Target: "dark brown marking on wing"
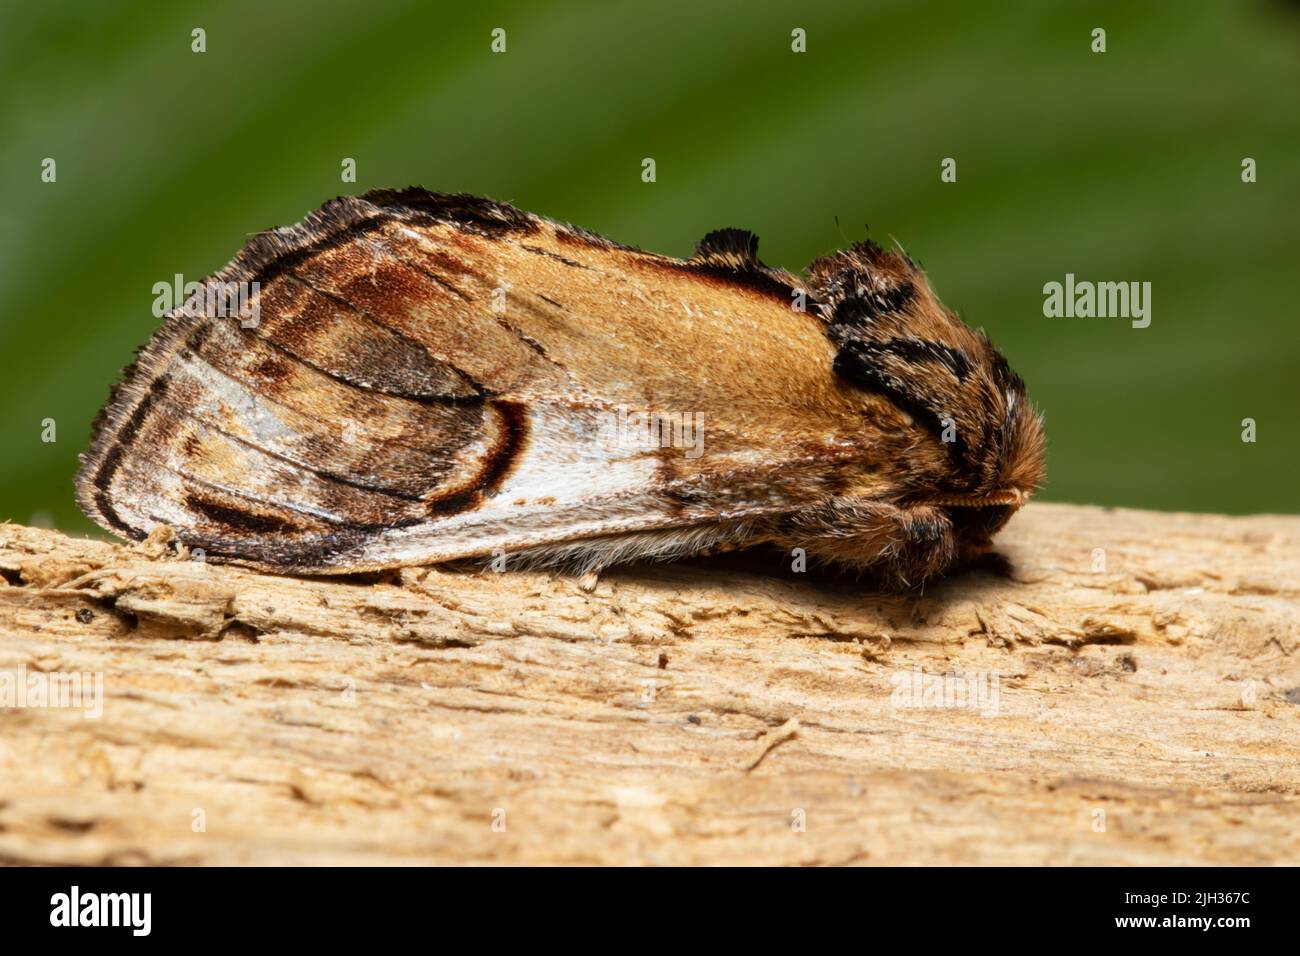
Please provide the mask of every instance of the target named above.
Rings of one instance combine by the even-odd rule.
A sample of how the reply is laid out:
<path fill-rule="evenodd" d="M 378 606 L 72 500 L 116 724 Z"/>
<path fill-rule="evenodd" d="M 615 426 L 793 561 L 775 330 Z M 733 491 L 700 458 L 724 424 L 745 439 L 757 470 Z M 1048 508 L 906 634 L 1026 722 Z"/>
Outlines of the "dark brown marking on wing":
<path fill-rule="evenodd" d="M 483 496 L 481 492 L 475 489 L 447 493 L 430 499 L 427 505 L 427 509 L 430 516 L 450 516 L 475 509 L 482 502 Z"/>
<path fill-rule="evenodd" d="M 567 373 L 567 369 L 550 356 L 545 348 L 538 340 L 524 332 L 512 323 L 503 315 L 493 310 L 492 315 L 500 325 L 549 363 Z M 528 294 L 515 297 L 515 302 L 528 310 L 538 312 L 537 308 L 529 299 Z M 537 297 L 545 299 L 545 295 Z"/>
<path fill-rule="evenodd" d="M 464 302 L 472 302 L 473 298 L 445 277 L 416 264 L 400 260 L 438 285 Z"/>
<path fill-rule="evenodd" d="M 413 187 L 401 190 L 371 190 L 358 199 L 346 197 L 328 203 L 306 220 L 297 230 L 272 230 L 253 237 L 229 268 L 220 275 L 224 282 L 236 278 L 256 279 L 264 283 L 326 250 L 339 247 L 394 222 L 418 225 L 453 224 L 480 235 L 498 239 L 512 233 L 530 234 L 539 230 L 540 222 L 537 218 L 510 205 L 463 194 L 440 194 Z"/>
<path fill-rule="evenodd" d="M 356 501 L 348 501 L 345 496 L 329 495 L 309 505 L 286 499 L 266 497 L 245 489 L 234 488 L 190 472 L 174 468 L 164 462 L 154 462 L 151 467 L 160 468 L 180 478 L 186 486 L 199 489 L 199 496 L 219 504 L 225 499 L 231 502 L 227 507 L 240 511 L 250 511 L 259 515 L 269 512 L 272 519 L 285 521 L 286 525 L 294 524 L 294 532 L 301 535 L 321 531 L 328 527 L 353 531 L 371 532 L 412 526 L 425 519 L 408 507 L 406 515 L 399 515 L 381 508 L 376 510 L 378 518 L 362 518 Z M 129 464 L 127 469 L 147 485 L 150 475 L 135 470 Z M 287 512 L 293 516 L 292 520 L 275 518 L 275 512 Z M 186 543 L 201 544 L 200 538 L 189 537 Z M 249 545 L 260 550 L 266 543 L 257 542 Z M 154 514 L 155 521 L 166 522 Z M 252 551 L 246 551 L 245 556 L 251 556 Z M 186 498 L 183 503 L 189 506 L 190 502 Z"/>
<path fill-rule="evenodd" d="M 475 297 L 461 292 L 442 275 L 428 268 L 426 262 L 450 273 L 469 276 L 483 288 L 501 280 L 493 280 L 467 264 L 465 260 L 442 250 L 432 251 L 417 243 L 410 243 L 400 236 L 385 235 L 370 242 L 403 270 L 409 270 L 451 290 L 466 302 L 475 302 Z M 557 365 L 537 338 L 529 335 L 513 323 L 500 308 L 488 308 L 486 316 L 479 312 L 475 314 L 475 319 L 490 318 L 513 338 L 552 365 Z M 484 255 L 482 239 L 452 231 L 444 237 L 448 245 L 463 249 L 466 257 L 478 262 Z M 536 307 L 529 301 L 530 292 L 510 296 L 513 301 L 531 309 Z"/>
<path fill-rule="evenodd" d="M 133 540 L 144 540 L 146 533 L 125 523 L 112 505 L 108 493 L 112 480 L 122 463 L 126 448 L 140 431 L 155 405 L 161 402 L 172 379 L 167 372 L 162 372 L 152 379 L 126 421 L 118 428 L 111 445 L 103 455 L 89 484 L 95 488 L 94 501 L 104 519 Z M 107 440 L 100 432 L 106 426 L 109 411 L 115 404 L 120 392 L 132 378 L 141 359 L 137 359 L 127 371 L 121 383 L 114 387 L 109 403 L 101 411 L 92 426 L 92 433 L 95 437 L 92 451 L 98 442 Z M 201 343 L 212 332 L 209 324 L 200 324 L 190 331 L 187 341 Z"/>
<path fill-rule="evenodd" d="M 469 261 L 440 250 L 435 251 L 427 250 L 421 247 L 416 247 L 416 252 L 435 267 L 448 274 L 459 275 L 465 275 L 485 285 L 489 284 L 488 280 L 482 272 L 471 265 Z M 402 261 L 408 261 L 407 257 L 403 256 Z"/>
<path fill-rule="evenodd" d="M 474 302 L 476 297 L 464 292 L 441 274 L 429 268 L 426 263 L 459 275 L 468 276 L 483 287 L 493 281 L 479 271 L 472 268 L 462 259 L 443 251 L 432 251 L 399 235 L 382 234 L 368 240 L 370 247 L 389 261 L 389 272 L 383 274 L 400 290 L 394 276 L 412 274 L 424 277 L 466 302 Z M 374 308 L 374 320 L 386 324 L 398 297 L 390 290 L 377 294 L 365 283 L 349 282 L 331 294 L 363 311 Z M 551 361 L 541 343 L 518 328 L 497 308 L 490 308 L 487 315 L 514 338 L 547 361 Z M 457 231 L 453 231 L 443 237 L 449 244 L 465 250 L 466 255 L 475 259 L 483 258 L 483 240 Z M 361 301 L 354 300 L 350 292 L 361 295 Z M 526 297 L 516 297 L 515 301 L 526 301 Z"/>
<path fill-rule="evenodd" d="M 224 505 L 204 495 L 194 492 L 190 492 L 185 495 L 184 501 L 187 506 L 215 523 L 238 532 L 257 534 L 278 534 L 301 533 L 303 529 L 301 525 L 274 515 Z"/>
<path fill-rule="evenodd" d="M 287 378 L 291 373 L 288 363 L 282 357 L 275 355 L 267 355 L 256 362 L 248 371 L 264 386 L 277 386 Z"/>
<path fill-rule="evenodd" d="M 350 223 L 345 227 L 300 246 L 290 249 L 283 248 L 284 240 L 274 231 L 257 235 L 249 243 L 233 264 L 237 267 L 246 263 L 259 263 L 238 277 L 259 282 L 263 287 L 325 251 L 345 246 L 390 223 L 400 221 L 396 215 L 381 213 Z"/>
<path fill-rule="evenodd" d="M 537 246 L 521 243 L 519 247 L 533 254 L 540 255 L 562 263 L 567 266 L 576 268 L 587 269 L 592 268 L 584 264 Z"/>
<path fill-rule="evenodd" d="M 177 534 L 188 546 L 205 548 L 210 554 L 266 563 L 302 566 L 329 562 L 305 560 L 306 555 L 320 556 L 337 551 L 345 540 L 352 545 L 359 544 L 372 534 L 419 525 L 427 519 L 422 515 L 386 516 L 379 520 L 362 520 L 330 516 L 298 504 L 264 498 L 246 491 L 228 487 L 159 463 L 160 467 L 178 476 L 187 488 L 180 503 L 218 527 L 177 527 Z M 168 523 L 168 519 L 150 514 L 157 523 Z M 249 534 L 273 536 L 249 538 Z"/>
<path fill-rule="evenodd" d="M 388 494 L 411 501 L 423 501 L 423 494 L 455 467 L 458 453 L 480 432 L 483 404 L 482 398 L 443 406 L 418 404 L 400 417 L 405 428 L 398 434 L 379 439 L 362 433 L 349 443 L 339 444 L 332 428 L 312 430 L 311 403 L 301 400 L 313 394 L 312 390 L 256 392 L 250 386 L 228 344 L 223 348 L 193 352 L 183 347 L 175 354 L 198 360 L 254 397 L 299 416 L 305 425 L 294 433 L 305 442 L 297 449 L 285 445 L 283 452 L 232 433 L 217 420 L 190 407 L 177 408 L 176 414 L 193 417 L 197 423 L 249 449 L 317 476 L 371 492 Z M 346 418 L 366 424 L 381 414 L 364 390 L 356 390 L 354 403 L 341 402 L 335 406 Z M 383 483 L 346 477 L 350 474 L 372 474 L 385 479 Z M 367 455 L 354 454 L 368 449 Z"/>
<path fill-rule="evenodd" d="M 480 394 L 480 390 L 470 377 L 430 354 L 425 347 L 396 328 L 381 322 L 365 311 L 294 272 L 288 272 L 281 277 L 301 289 L 303 295 L 319 297 L 323 302 L 318 307 L 290 301 L 283 311 L 271 312 L 258 327 L 257 334 L 335 378 L 357 387 L 418 400 L 456 399 Z M 349 338 L 347 355 L 323 354 L 315 345 L 315 336 L 329 333 L 338 323 L 360 318 L 369 332 L 363 336 Z M 276 305 L 285 288 L 281 285 L 262 291 Z M 288 311 L 296 305 L 304 305 L 295 312 Z"/>
<path fill-rule="evenodd" d="M 422 502 L 424 497 L 396 488 L 383 486 L 355 479 L 329 470 L 311 466 L 305 462 L 277 452 L 244 439 L 208 422 L 202 422 L 204 427 L 241 446 L 302 471 L 308 472 L 323 479 L 373 494 L 385 496 L 409 502 Z"/>
<path fill-rule="evenodd" d="M 289 512 L 306 524 L 296 529 L 300 532 L 310 530 L 310 525 L 324 522 L 342 526 L 353 527 L 353 522 L 323 514 L 306 506 L 288 501 L 269 499 L 242 489 L 233 488 L 190 472 L 178 469 L 165 462 L 153 462 L 151 466 L 158 468 L 181 479 L 186 485 L 196 487 L 211 500 L 213 496 L 232 499 L 239 510 L 246 510 L 248 502 L 259 514 L 264 510 Z M 137 466 L 127 464 L 126 471 L 146 484 L 151 476 L 143 473 Z M 164 521 L 154 514 L 155 520 Z"/>
<path fill-rule="evenodd" d="M 411 270 L 428 279 L 463 302 L 471 302 L 475 299 L 443 274 L 428 267 L 425 262 L 432 262 L 436 268 L 468 277 L 484 286 L 489 284 L 487 278 L 479 271 L 471 267 L 463 260 L 444 252 L 427 250 L 423 246 L 403 241 L 406 237 L 381 233 L 377 236 L 369 237 L 366 242 L 370 249 L 396 264 L 403 270 Z M 458 229 L 449 233 L 458 243 L 469 241 Z"/>
<path fill-rule="evenodd" d="M 384 328 L 399 329 L 406 335 L 418 339 L 428 352 L 475 384 L 480 394 L 485 389 L 478 383 L 484 370 L 453 365 L 442 352 L 445 347 L 462 356 L 474 352 L 465 339 L 467 330 L 461 303 L 472 298 L 442 277 L 431 273 L 412 260 L 410 252 L 385 242 L 368 243 L 376 255 L 371 263 L 358 263 L 349 251 L 334 253 L 306 265 L 297 276 L 338 303 L 366 316 Z M 424 317 L 414 305 L 422 305 L 439 314 L 434 320 Z M 453 336 L 450 343 L 441 336 L 449 333 Z M 482 238 L 474 240 L 481 246 Z M 460 234 L 452 229 L 451 236 Z"/>
<path fill-rule="evenodd" d="M 524 453 L 528 439 L 528 412 L 526 404 L 505 400 L 495 400 L 490 405 L 499 415 L 500 431 L 493 445 L 485 454 L 483 465 L 470 486 L 453 490 L 430 498 L 427 503 L 428 514 L 447 516 L 474 509 L 487 497 L 496 493 Z"/>
<path fill-rule="evenodd" d="M 497 400 L 491 406 L 501 413 L 503 428 L 501 435 L 488 456 L 488 462 L 481 479 L 482 488 L 488 493 L 495 493 L 514 466 L 524 450 L 528 437 L 528 410 L 525 404 L 513 401 Z"/>
<path fill-rule="evenodd" d="M 773 271 L 762 268 L 742 269 L 718 265 L 710 261 L 682 260 L 644 256 L 630 259 L 630 263 L 633 267 L 670 276 L 672 279 L 693 278 L 725 290 L 738 289 L 778 300 L 786 307 L 790 307 L 794 301 L 795 286 Z"/>
<path fill-rule="evenodd" d="M 453 400 L 481 396 L 482 388 L 465 372 L 429 355 L 424 346 L 405 335 L 402 330 L 382 321 L 363 308 L 339 294 L 322 288 L 309 278 L 295 272 L 289 276 L 313 293 L 400 341 L 409 348 L 411 355 L 419 355 L 426 364 L 426 376 L 431 379 L 430 387 L 422 390 L 399 389 L 364 383 L 352 375 L 336 374 L 302 356 L 304 362 L 354 386 L 418 400 L 435 400 L 441 398 Z M 439 280 L 440 284 L 462 299 L 466 298 L 460 291 Z M 377 370 L 384 368 L 383 362 L 375 362 L 372 366 Z"/>
<path fill-rule="evenodd" d="M 146 536 L 145 532 L 125 523 L 112 505 L 108 495 L 108 488 L 123 459 L 125 448 L 138 432 L 154 404 L 162 398 L 170 381 L 169 376 L 165 372 L 154 379 L 122 428 L 118 430 L 116 442 L 104 457 L 92 480 L 97 490 L 95 502 L 104 518 L 132 539 L 141 540 Z"/>
<path fill-rule="evenodd" d="M 547 353 L 543 345 L 534 338 L 528 335 L 506 321 L 503 317 L 499 317 L 500 323 L 518 337 L 518 339 L 540 356 L 553 364 L 557 364 Z"/>
<path fill-rule="evenodd" d="M 500 238 L 509 233 L 532 234 L 540 228 L 540 220 L 531 214 L 518 209 L 512 205 L 466 194 L 449 194 L 433 193 L 418 187 L 409 187 L 401 190 L 381 189 L 368 191 L 360 199 L 384 208 L 411 209 L 425 213 L 440 221 L 449 221 L 493 238 Z"/>
<path fill-rule="evenodd" d="M 424 405 L 433 405 L 481 400 L 483 390 L 470 376 L 445 363 L 441 363 L 445 383 L 426 390 L 415 390 L 389 387 L 372 382 L 362 382 L 351 374 L 321 365 L 267 336 L 259 336 L 259 339 L 298 364 L 351 388 L 408 400 Z"/>

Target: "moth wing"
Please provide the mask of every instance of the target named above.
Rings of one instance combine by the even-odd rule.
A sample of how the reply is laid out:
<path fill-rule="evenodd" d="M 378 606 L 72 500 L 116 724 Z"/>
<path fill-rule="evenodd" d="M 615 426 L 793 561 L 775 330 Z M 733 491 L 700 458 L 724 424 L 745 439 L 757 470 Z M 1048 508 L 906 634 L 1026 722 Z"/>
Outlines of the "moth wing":
<path fill-rule="evenodd" d="M 862 452 L 842 439 L 861 412 L 862 397 L 835 381 L 834 351 L 819 317 L 797 310 L 797 280 L 757 263 L 748 233 L 712 233 L 689 261 L 653 255 L 489 201 L 408 190 L 333 201 L 296 226 L 259 235 L 193 300 L 169 315 L 103 411 L 77 481 L 79 503 L 101 525 L 138 540 L 159 524 L 171 525 L 191 548 L 281 571 L 347 571 L 442 561 L 606 537 L 762 518 L 836 491 L 844 461 Z"/>

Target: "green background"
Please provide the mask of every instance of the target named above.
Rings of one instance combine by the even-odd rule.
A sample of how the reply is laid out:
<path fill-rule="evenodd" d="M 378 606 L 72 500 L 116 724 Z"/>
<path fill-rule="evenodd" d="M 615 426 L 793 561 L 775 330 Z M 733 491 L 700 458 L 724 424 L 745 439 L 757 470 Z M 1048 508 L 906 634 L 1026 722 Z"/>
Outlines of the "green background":
<path fill-rule="evenodd" d="M 792 269 L 863 236 L 898 240 L 927 270 L 944 301 L 1000 344 L 1047 416 L 1050 500 L 1227 512 L 1297 512 L 1300 234 L 1300 8 L 1282 3 L 743 3 L 609 2 L 596 4 L 258 3 L 141 2 L 3 5 L 0 54 L 0 517 L 89 532 L 73 501 L 72 478 L 93 418 L 123 366 L 155 328 L 153 282 L 206 276 L 230 259 L 250 232 L 294 222 L 333 195 L 408 184 L 488 195 L 658 252 L 685 255 L 709 229 L 734 225 L 758 232 L 765 261 Z M 1045 319 L 1042 286 L 1071 272 L 1082 279 L 1151 281 L 1152 326 L 1136 331 L 1123 319 Z M 941 158 L 957 158 L 958 182 L 940 183 Z M 1259 182 L 1241 183 L 1241 159 L 1257 159 Z M 507 53 L 489 52 L 492 28 L 507 29 Z M 340 182 L 342 158 L 357 159 L 357 184 Z M 1108 52 L 1091 53 L 1091 29 L 1106 28 Z M 190 52 L 193 27 L 207 29 L 207 53 Z M 807 30 L 808 52 L 790 52 L 792 28 Z M 641 158 L 656 158 L 657 183 L 641 182 Z M 44 157 L 57 159 L 57 183 L 39 181 Z M 1258 421 L 1258 442 L 1241 442 L 1242 418 Z M 41 442 L 45 418 L 57 421 L 57 442 Z"/>

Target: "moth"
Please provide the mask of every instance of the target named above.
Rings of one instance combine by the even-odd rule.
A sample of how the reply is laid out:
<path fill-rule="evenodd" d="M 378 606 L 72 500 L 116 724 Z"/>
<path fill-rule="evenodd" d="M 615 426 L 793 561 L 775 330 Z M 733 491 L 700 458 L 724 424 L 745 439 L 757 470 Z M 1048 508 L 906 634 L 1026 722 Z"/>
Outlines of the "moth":
<path fill-rule="evenodd" d="M 104 528 L 136 540 L 163 524 L 206 556 L 276 572 L 329 574 L 498 557 L 510 567 L 558 566 L 588 575 L 612 564 L 766 545 L 869 574 L 885 589 L 910 589 L 991 548 L 991 538 L 1044 480 L 1044 431 L 1021 380 L 987 338 L 943 306 L 911 259 L 866 241 L 812 263 L 802 278 L 760 262 L 755 235 L 731 228 L 709 233 L 688 260 L 653 254 L 494 201 L 409 188 L 335 199 L 294 226 L 257 234 L 205 289 L 254 288 L 255 323 L 240 318 L 209 293 L 173 310 L 117 386 L 99 417 L 76 481 L 79 505 Z"/>

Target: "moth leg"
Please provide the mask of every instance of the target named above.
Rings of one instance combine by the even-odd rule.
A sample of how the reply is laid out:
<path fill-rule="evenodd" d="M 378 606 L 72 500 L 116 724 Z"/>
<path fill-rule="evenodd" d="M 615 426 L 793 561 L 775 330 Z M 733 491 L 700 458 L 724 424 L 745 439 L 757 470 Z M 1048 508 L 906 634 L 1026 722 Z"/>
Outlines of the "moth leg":
<path fill-rule="evenodd" d="M 844 497 L 787 517 L 777 533 L 778 543 L 787 548 L 802 547 L 815 562 L 842 565 L 875 575 L 884 589 L 895 591 L 908 590 L 950 569 L 960 552 L 951 519 L 942 509 L 928 506 L 904 507 L 866 498 Z"/>
<path fill-rule="evenodd" d="M 586 571 L 581 575 L 578 581 L 579 588 L 585 592 L 591 593 L 596 589 L 602 568 L 594 568 Z"/>

